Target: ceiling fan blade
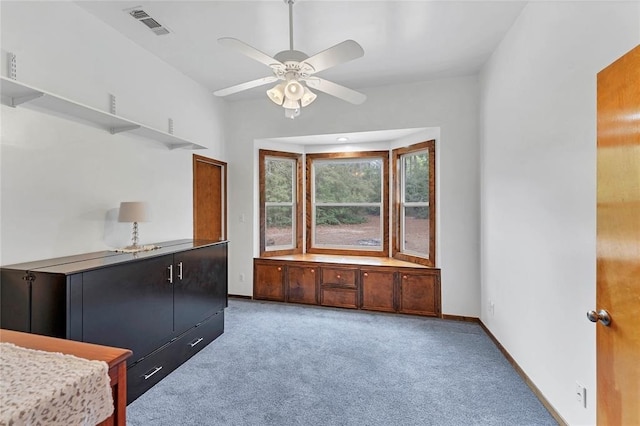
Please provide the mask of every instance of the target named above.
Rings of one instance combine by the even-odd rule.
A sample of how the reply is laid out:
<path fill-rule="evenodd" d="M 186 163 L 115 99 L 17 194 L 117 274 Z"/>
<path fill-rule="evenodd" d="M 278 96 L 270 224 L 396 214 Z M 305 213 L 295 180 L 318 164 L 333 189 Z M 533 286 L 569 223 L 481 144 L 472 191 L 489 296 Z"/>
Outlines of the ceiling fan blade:
<path fill-rule="evenodd" d="M 256 87 L 280 80 L 276 77 L 272 76 L 265 77 L 229 87 L 215 91 L 213 95 L 220 96 L 225 96 L 233 94 L 238 92 Z"/>
<path fill-rule="evenodd" d="M 311 88 L 315 89 L 357 105 L 362 104 L 366 99 L 366 95 L 356 91 L 332 82 L 321 78 L 313 77 L 305 80 L 307 85 Z"/>
<path fill-rule="evenodd" d="M 364 49 L 356 42 L 352 40 L 346 40 L 302 61 L 300 65 L 309 64 L 313 69 L 313 73 L 321 71 L 337 65 L 364 56 Z"/>
<path fill-rule="evenodd" d="M 237 39 L 228 37 L 218 38 L 218 43 L 226 47 L 232 48 L 249 57 L 270 67 L 284 67 L 284 64 L 259 50 Z"/>

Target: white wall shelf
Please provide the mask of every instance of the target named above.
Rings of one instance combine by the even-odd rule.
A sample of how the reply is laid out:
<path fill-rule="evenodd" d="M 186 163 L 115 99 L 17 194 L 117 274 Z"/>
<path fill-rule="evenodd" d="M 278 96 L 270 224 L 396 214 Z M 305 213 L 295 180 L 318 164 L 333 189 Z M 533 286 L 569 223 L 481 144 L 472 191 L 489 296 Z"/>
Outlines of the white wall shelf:
<path fill-rule="evenodd" d="M 170 149 L 206 149 L 206 147 L 130 120 L 62 97 L 8 78 L 0 75 L 0 92 L 3 104 L 14 108 L 20 105 L 28 105 L 69 118 L 106 130 L 112 134 L 127 132 L 161 143 Z"/>

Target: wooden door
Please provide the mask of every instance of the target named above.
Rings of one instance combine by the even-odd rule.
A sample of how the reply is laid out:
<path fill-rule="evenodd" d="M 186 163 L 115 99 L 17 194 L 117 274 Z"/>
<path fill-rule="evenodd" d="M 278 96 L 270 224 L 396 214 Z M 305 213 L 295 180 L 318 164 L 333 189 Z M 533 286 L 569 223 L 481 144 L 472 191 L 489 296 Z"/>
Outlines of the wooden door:
<path fill-rule="evenodd" d="M 598 165 L 597 214 L 597 310 L 606 310 L 612 321 L 608 327 L 601 322 L 597 324 L 597 422 L 601 425 L 640 425 L 640 45 L 597 74 L 597 104 L 598 124 L 597 161 Z"/>
<path fill-rule="evenodd" d="M 226 222 L 226 163 L 197 155 L 193 155 L 193 193 L 194 239 L 202 240 L 219 241 L 225 240 L 227 231 Z"/>

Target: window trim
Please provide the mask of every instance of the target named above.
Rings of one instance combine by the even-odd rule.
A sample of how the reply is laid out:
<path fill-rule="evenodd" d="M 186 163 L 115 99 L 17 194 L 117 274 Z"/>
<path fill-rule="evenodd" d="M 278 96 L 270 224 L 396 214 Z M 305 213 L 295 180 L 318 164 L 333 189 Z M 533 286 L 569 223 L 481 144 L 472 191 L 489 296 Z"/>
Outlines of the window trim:
<path fill-rule="evenodd" d="M 389 257 L 389 151 L 359 151 L 357 152 L 343 152 L 321 153 L 306 154 L 306 208 L 307 214 L 305 226 L 306 226 L 306 252 L 312 254 L 332 254 L 362 256 Z M 312 164 L 314 160 L 341 159 L 365 159 L 368 158 L 382 159 L 382 250 L 362 250 L 312 247 L 313 223 L 312 199 L 312 185 L 311 178 Z"/>
<path fill-rule="evenodd" d="M 287 152 L 259 149 L 259 203 L 260 229 L 259 233 L 260 245 L 260 257 L 266 257 L 302 253 L 303 247 L 303 239 L 302 235 L 303 225 L 303 214 L 302 207 L 303 193 L 302 154 Z M 291 249 L 279 250 L 266 250 L 266 197 L 265 188 L 266 184 L 265 173 L 265 158 L 270 157 L 295 160 L 295 189 L 296 199 L 294 204 L 295 212 L 295 233 L 294 237 L 295 247 Z"/>
<path fill-rule="evenodd" d="M 435 140 L 431 140 L 392 150 L 394 200 L 393 211 L 393 226 L 392 256 L 393 258 L 432 267 L 436 267 L 436 175 L 435 152 Z M 403 155 L 425 150 L 425 148 L 428 152 L 429 170 L 429 257 L 423 257 L 405 253 L 401 251 L 401 236 L 402 226 L 401 222 L 402 212 L 401 194 L 402 187 L 401 164 L 400 162 Z"/>

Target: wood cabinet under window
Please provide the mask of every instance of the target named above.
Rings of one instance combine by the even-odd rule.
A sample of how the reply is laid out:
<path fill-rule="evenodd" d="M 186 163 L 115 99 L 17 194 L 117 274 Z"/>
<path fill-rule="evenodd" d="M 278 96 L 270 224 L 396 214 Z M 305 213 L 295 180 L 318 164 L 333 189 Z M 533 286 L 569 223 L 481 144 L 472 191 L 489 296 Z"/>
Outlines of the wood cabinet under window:
<path fill-rule="evenodd" d="M 304 254 L 254 259 L 254 299 L 299 303 L 314 304 L 326 306 L 441 317 L 440 283 L 440 270 L 391 259 L 384 259 L 372 257 L 356 257 Z"/>
<path fill-rule="evenodd" d="M 310 304 L 318 304 L 318 281 L 317 266 L 299 265 L 287 265 L 287 271 L 286 288 L 287 300 L 290 302 Z"/>
<path fill-rule="evenodd" d="M 254 283 L 259 282 L 259 286 L 254 286 L 254 298 L 259 299 L 278 301 L 285 301 L 284 280 L 284 265 L 258 261 L 256 261 L 254 265 Z"/>

